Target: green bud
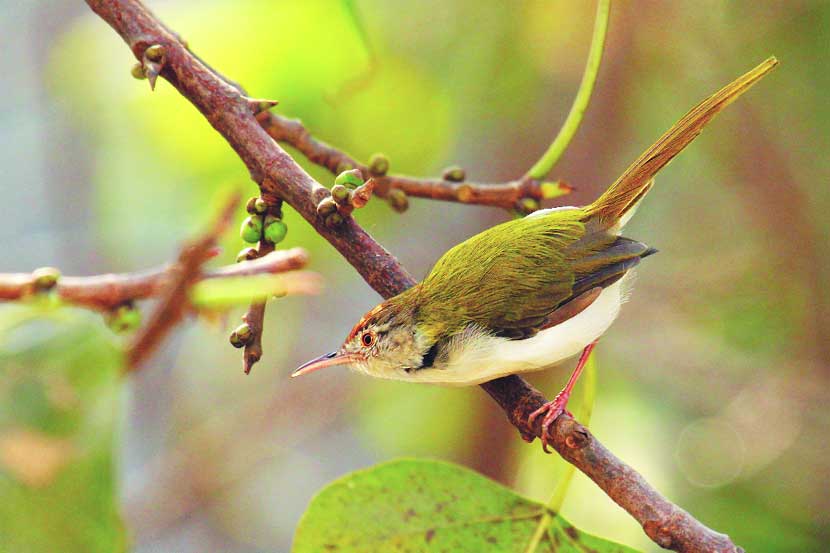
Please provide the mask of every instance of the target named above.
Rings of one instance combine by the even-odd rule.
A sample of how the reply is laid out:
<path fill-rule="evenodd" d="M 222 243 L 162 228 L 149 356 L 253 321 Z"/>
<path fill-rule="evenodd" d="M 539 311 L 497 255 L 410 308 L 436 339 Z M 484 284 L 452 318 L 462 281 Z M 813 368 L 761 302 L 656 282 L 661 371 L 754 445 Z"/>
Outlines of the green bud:
<path fill-rule="evenodd" d="M 372 175 L 379 176 L 385 176 L 389 169 L 389 159 L 383 154 L 377 153 L 372 155 L 369 161 L 369 171 Z"/>
<path fill-rule="evenodd" d="M 317 206 L 317 210 L 318 214 L 324 217 L 332 214 L 337 211 L 337 206 L 334 201 L 331 197 L 325 197 Z"/>
<path fill-rule="evenodd" d="M 240 262 L 256 259 L 258 256 L 258 250 L 252 247 L 248 247 L 243 249 L 239 252 L 235 261 Z"/>
<path fill-rule="evenodd" d="M 164 53 L 164 46 L 157 44 L 149 47 L 145 50 L 144 54 L 147 59 L 156 62 L 158 62 L 162 60 Z"/>
<path fill-rule="evenodd" d="M 463 168 L 456 166 L 452 166 L 445 169 L 442 175 L 443 179 L 448 181 L 455 182 L 463 182 L 466 178 L 466 174 Z"/>
<path fill-rule="evenodd" d="M 229 339 L 232 346 L 236 348 L 242 348 L 250 342 L 252 338 L 252 332 L 250 326 L 246 323 L 244 323 L 239 326 L 230 334 Z"/>
<path fill-rule="evenodd" d="M 131 69 L 131 74 L 134 78 L 139 80 L 143 80 L 147 78 L 143 64 L 139 62 L 133 65 Z"/>
<path fill-rule="evenodd" d="M 393 188 L 388 192 L 387 200 L 392 208 L 399 213 L 403 213 L 408 209 L 409 205 L 408 197 L 403 190 L 397 188 Z"/>
<path fill-rule="evenodd" d="M 456 192 L 456 197 L 460 202 L 465 203 L 469 202 L 473 199 L 474 193 L 472 186 L 468 184 L 464 184 L 459 186 Z"/>
<path fill-rule="evenodd" d="M 526 197 L 521 199 L 516 203 L 516 208 L 519 212 L 524 214 L 528 214 L 532 213 L 540 208 L 539 202 L 535 198 Z"/>
<path fill-rule="evenodd" d="M 264 236 L 265 240 L 273 244 L 278 244 L 285 238 L 287 231 L 287 225 L 281 220 L 269 215 L 266 219 L 264 230 Z M 268 221 L 273 217 L 271 222 Z"/>
<path fill-rule="evenodd" d="M 261 239 L 263 230 L 263 220 L 261 216 L 257 215 L 251 215 L 244 220 L 240 229 L 240 236 L 245 242 L 252 243 L 256 243 Z"/>
<path fill-rule="evenodd" d="M 543 199 L 553 199 L 569 193 L 573 191 L 573 187 L 562 181 L 557 181 L 553 182 L 544 182 L 540 184 L 540 189 Z"/>
<path fill-rule="evenodd" d="M 106 319 L 109 327 L 116 333 L 123 333 L 135 330 L 141 325 L 141 312 L 129 303 L 118 307 L 109 313 Z"/>
<path fill-rule="evenodd" d="M 354 165 L 351 163 L 347 161 L 341 161 L 338 165 L 335 171 L 339 174 L 346 171 L 354 169 Z"/>
<path fill-rule="evenodd" d="M 331 195 L 334 201 L 338 204 L 347 204 L 349 197 L 349 191 L 344 185 L 340 184 L 335 184 L 331 189 Z"/>
<path fill-rule="evenodd" d="M 53 267 L 44 267 L 36 269 L 32 272 L 33 284 L 36 291 L 40 292 L 49 290 L 55 287 L 61 275 L 60 271 Z"/>
<path fill-rule="evenodd" d="M 247 212 L 252 215 L 263 214 L 268 208 L 266 202 L 260 197 L 253 197 L 248 200 L 246 207 Z"/>
<path fill-rule="evenodd" d="M 249 107 L 254 115 L 257 115 L 264 112 L 269 110 L 275 106 L 279 104 L 279 102 L 274 100 L 268 100 L 264 99 L 260 100 L 254 99 L 248 99 L 248 103 Z"/>
<path fill-rule="evenodd" d="M 353 169 L 345 171 L 339 173 L 334 182 L 335 185 L 343 185 L 347 188 L 352 189 L 356 188 L 364 183 L 360 169 Z"/>
<path fill-rule="evenodd" d="M 330 227 L 334 227 L 338 226 L 343 223 L 344 219 L 340 214 L 335 212 L 327 216 L 325 220 L 326 225 Z"/>

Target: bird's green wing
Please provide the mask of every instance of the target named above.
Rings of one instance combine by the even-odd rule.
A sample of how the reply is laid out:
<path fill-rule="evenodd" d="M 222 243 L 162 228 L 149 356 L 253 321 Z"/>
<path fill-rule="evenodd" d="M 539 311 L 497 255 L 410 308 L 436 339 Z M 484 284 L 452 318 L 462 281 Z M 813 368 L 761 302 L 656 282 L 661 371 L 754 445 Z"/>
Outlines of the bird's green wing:
<path fill-rule="evenodd" d="M 507 222 L 487 230 L 452 248 L 436 264 L 419 289 L 425 296 L 420 303 L 424 318 L 433 322 L 436 332 L 444 335 L 458 332 L 473 322 L 500 335 L 514 338 L 527 338 L 543 328 L 551 313 L 578 294 L 616 279 L 636 262 L 647 249 L 645 245 L 610 234 L 583 221 L 585 214 L 579 207 L 556 210 Z"/>
<path fill-rule="evenodd" d="M 507 222 L 491 228 L 452 248 L 438 261 L 423 283 L 422 290 L 429 298 L 420 305 L 433 311 L 426 316 L 431 321 L 448 321 L 447 334 L 459 331 L 472 322 L 496 332 L 520 332 L 541 326 L 549 313 L 571 296 L 575 278 L 572 259 L 567 250 L 586 234 L 581 209 L 553 211 L 547 214 L 528 217 Z"/>

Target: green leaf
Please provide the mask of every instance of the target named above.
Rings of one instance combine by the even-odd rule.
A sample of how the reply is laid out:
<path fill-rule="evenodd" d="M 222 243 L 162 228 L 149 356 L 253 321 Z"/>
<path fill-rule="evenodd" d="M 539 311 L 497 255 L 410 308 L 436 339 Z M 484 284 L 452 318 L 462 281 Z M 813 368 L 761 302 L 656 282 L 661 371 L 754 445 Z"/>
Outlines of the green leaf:
<path fill-rule="evenodd" d="M 189 294 L 192 303 L 198 307 L 209 307 L 213 308 L 230 306 L 249 302 L 256 298 L 268 297 L 283 293 L 284 287 L 282 278 L 278 275 L 253 275 L 247 276 L 203 280 L 195 284 L 191 289 Z"/>
<path fill-rule="evenodd" d="M 349 553 L 394 551 L 419 552 L 559 552 L 634 553 L 633 549 L 581 532 L 540 503 L 527 499 L 471 470 L 445 462 L 403 459 L 394 461 L 352 473 L 327 486 L 313 499 L 296 532 L 293 553 L 331 552 Z"/>
<path fill-rule="evenodd" d="M 122 355 L 98 315 L 77 309 L 55 308 L 39 302 L 0 307 L 0 499 L 0 552 L 117 552 L 126 550 L 126 536 L 118 510 L 114 457 L 114 437 L 117 426 L 119 393 L 118 378 L 122 364 Z"/>

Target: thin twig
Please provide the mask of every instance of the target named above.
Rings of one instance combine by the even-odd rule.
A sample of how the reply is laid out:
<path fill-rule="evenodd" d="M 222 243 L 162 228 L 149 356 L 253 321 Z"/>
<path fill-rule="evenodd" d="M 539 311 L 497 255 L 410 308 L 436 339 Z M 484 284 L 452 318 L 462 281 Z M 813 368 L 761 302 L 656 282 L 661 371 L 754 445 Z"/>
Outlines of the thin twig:
<path fill-rule="evenodd" d="M 258 120 L 274 140 L 291 145 L 301 153 L 311 162 L 337 174 L 345 168 L 359 168 L 365 177 L 373 176 L 376 184 L 374 195 L 385 199 L 392 189 L 399 189 L 409 196 L 423 198 L 512 209 L 525 197 L 538 201 L 557 197 L 571 191 L 572 187 L 564 183 L 551 183 L 544 187 L 541 179 L 526 177 L 504 183 L 479 183 L 465 180 L 458 182 L 442 179 L 420 178 L 402 175 L 373 175 L 370 167 L 341 150 L 315 138 L 299 120 L 287 118 L 270 112 L 264 112 L 258 115 Z"/>
<path fill-rule="evenodd" d="M 263 354 L 262 339 L 267 298 L 262 298 L 252 302 L 246 312 L 242 317 L 242 321 L 249 326 L 251 336 L 245 344 L 243 352 L 243 370 L 245 375 L 250 374 L 252 368 L 261 358 Z M 262 240 L 257 244 L 256 255 L 260 258 L 264 258 L 270 255 L 274 250 L 274 244 L 266 240 Z M 267 213 L 276 217 L 282 218 L 282 201 L 278 199 L 268 201 Z"/>
<path fill-rule="evenodd" d="M 147 46 L 160 43 L 166 47 L 166 62 L 161 74 L 205 115 L 207 119 L 237 152 L 260 187 L 266 201 L 285 200 L 346 258 L 373 288 L 384 297 L 390 297 L 413 285 L 415 281 L 395 259 L 350 218 L 336 228 L 327 227 L 316 213 L 316 204 L 329 192 L 308 175 L 263 129 L 251 114 L 245 99 L 239 92 L 197 60 L 137 0 L 86 0 L 90 7 L 120 34 L 139 60 Z M 591 478 L 614 500 L 642 524 L 647 534 L 661 546 L 684 552 L 720 551 L 725 552 L 741 551 L 727 537 L 711 530 L 665 499 L 636 472 L 604 448 L 587 430 L 567 416 L 560 416 L 553 425 L 553 445 L 560 454 Z M 540 435 L 540 422 L 528 429 L 528 416 L 545 402 L 545 398 L 519 376 L 509 376 L 481 385 L 505 411 L 513 424 L 528 441 Z"/>
<path fill-rule="evenodd" d="M 169 270 L 171 277 L 160 297 L 160 301 L 148 318 L 147 323 L 138 330 L 126 351 L 126 362 L 127 370 L 132 371 L 139 367 L 158 346 L 166 334 L 185 316 L 188 304 L 188 289 L 200 279 L 201 266 L 211 257 L 210 251 L 214 247 L 219 236 L 231 223 L 235 209 L 239 202 L 238 192 L 228 201 L 211 227 L 204 235 L 183 246 L 177 261 Z"/>
<path fill-rule="evenodd" d="M 252 302 L 249 308 L 241 319 L 249 326 L 251 333 L 251 337 L 245 346 L 243 353 L 243 369 L 245 374 L 249 374 L 254 364 L 258 362 L 261 358 L 263 353 L 262 344 L 262 335 L 264 327 L 264 318 L 266 306 L 266 298 Z M 269 242 L 265 241 L 261 241 L 258 249 L 259 255 L 268 256 L 275 246 Z"/>
<path fill-rule="evenodd" d="M 172 265 L 165 266 L 134 273 L 106 274 L 87 276 L 60 276 L 55 286 L 55 294 L 65 303 L 103 311 L 108 311 L 130 302 L 158 296 L 170 283 Z M 262 258 L 226 266 L 200 274 L 200 279 L 216 279 L 263 274 L 274 274 L 303 268 L 308 263 L 308 254 L 303 248 L 294 248 L 289 250 L 280 250 Z M 35 286 L 35 276 L 31 273 L 9 273 L 0 275 L 0 300 L 10 301 L 23 299 L 33 293 Z"/>

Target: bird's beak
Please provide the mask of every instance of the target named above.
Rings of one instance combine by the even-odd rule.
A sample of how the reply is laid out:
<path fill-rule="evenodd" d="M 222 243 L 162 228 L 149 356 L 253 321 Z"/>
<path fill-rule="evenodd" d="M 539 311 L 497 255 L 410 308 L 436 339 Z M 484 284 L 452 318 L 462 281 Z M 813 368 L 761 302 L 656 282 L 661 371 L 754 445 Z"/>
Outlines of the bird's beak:
<path fill-rule="evenodd" d="M 305 363 L 295 370 L 291 375 L 291 377 L 297 377 L 326 367 L 338 365 L 343 365 L 351 363 L 354 359 L 352 355 L 335 352 L 331 352 L 314 359 Z"/>

